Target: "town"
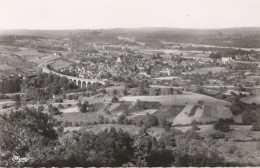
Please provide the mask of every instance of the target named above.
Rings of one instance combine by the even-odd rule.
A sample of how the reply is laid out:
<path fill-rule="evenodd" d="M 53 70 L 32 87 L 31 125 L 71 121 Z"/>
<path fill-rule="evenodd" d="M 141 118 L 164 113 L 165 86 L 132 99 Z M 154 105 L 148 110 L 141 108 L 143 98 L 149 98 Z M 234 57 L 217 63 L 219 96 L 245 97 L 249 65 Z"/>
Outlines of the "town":
<path fill-rule="evenodd" d="M 130 164 L 127 166 L 198 166 L 196 159 L 203 160 L 199 166 L 232 166 L 259 165 L 260 129 L 260 52 L 257 48 L 232 45 L 228 46 L 213 45 L 203 45 L 198 43 L 171 41 L 163 39 L 143 39 L 134 35 L 128 35 L 98 31 L 86 31 L 86 36 L 80 37 L 76 40 L 65 35 L 54 38 L 49 36 L 4 34 L 0 38 L 0 113 L 2 120 L 1 127 L 7 130 L 1 130 L 1 137 L 7 137 L 1 141 L 1 148 L 0 166 L 5 165 L 11 166 L 8 161 L 12 159 L 12 150 L 20 157 L 31 156 L 23 165 L 35 166 L 42 165 L 47 166 L 52 165 L 61 166 L 65 164 L 73 166 L 119 166 Z M 107 156 L 85 144 L 102 145 L 110 138 L 117 138 L 120 145 L 113 149 L 111 160 L 105 160 Z M 152 151 L 143 151 L 140 138 L 155 144 Z M 16 139 L 8 139 L 8 135 L 13 133 L 24 145 L 20 147 L 11 147 L 7 144 L 15 143 Z M 85 142 L 84 150 L 93 151 L 96 157 L 91 158 L 91 152 L 86 154 L 80 153 L 82 146 L 81 141 Z M 45 150 L 48 156 L 45 161 L 36 156 L 37 152 Z M 101 146 L 101 150 L 108 152 L 114 144 L 109 142 L 108 146 Z M 190 163 L 182 162 L 185 157 L 194 158 Z M 121 145 L 128 149 L 116 155 Z M 90 137 L 100 138 L 101 142 L 91 142 Z M 35 142 L 24 140 L 30 136 L 36 137 Z M 47 142 L 38 148 L 34 143 L 39 139 L 40 143 Z M 21 130 L 10 126 L 15 123 L 21 126 Z M 93 160 L 79 160 L 83 156 L 88 157 Z M 152 157 L 158 157 L 159 162 L 153 162 Z M 120 159 L 119 154 L 130 157 Z M 76 149 L 73 154 L 68 152 L 72 148 Z M 132 141 L 139 144 L 131 146 Z M 131 153 L 132 149 L 139 154 Z M 141 153 L 147 152 L 147 156 Z M 178 154 L 181 151 L 185 153 Z"/>

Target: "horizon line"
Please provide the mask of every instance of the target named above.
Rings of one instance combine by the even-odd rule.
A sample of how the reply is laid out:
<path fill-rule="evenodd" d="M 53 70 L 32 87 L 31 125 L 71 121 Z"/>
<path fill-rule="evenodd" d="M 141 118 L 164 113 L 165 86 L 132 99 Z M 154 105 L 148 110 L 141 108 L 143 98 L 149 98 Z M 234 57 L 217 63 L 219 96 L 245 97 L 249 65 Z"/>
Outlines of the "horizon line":
<path fill-rule="evenodd" d="M 178 27 L 153 27 L 145 26 L 143 27 L 122 27 L 104 28 L 77 28 L 69 29 L 71 28 L 57 29 L 48 29 L 42 28 L 44 29 L 38 28 L 4 28 L 0 28 L 0 31 L 11 31 L 9 30 L 16 31 L 22 30 L 31 31 L 61 31 L 72 30 L 70 31 L 77 30 L 105 30 L 122 29 L 178 29 L 195 30 L 207 30 L 224 29 L 237 29 L 254 28 L 260 28 L 260 26 L 245 26 L 231 27 L 207 28 L 196 28 Z"/>

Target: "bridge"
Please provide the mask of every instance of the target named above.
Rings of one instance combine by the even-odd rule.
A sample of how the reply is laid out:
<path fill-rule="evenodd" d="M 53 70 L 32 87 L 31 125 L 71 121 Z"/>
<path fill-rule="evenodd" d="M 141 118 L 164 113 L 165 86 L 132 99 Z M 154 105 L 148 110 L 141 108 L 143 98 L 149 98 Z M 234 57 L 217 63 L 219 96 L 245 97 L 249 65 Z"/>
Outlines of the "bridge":
<path fill-rule="evenodd" d="M 78 86 L 81 88 L 86 88 L 86 87 L 88 83 L 92 84 L 95 83 L 99 83 L 103 85 L 106 83 L 107 79 L 106 80 L 92 79 L 87 79 L 76 77 L 66 75 L 53 71 L 49 69 L 48 69 L 47 65 L 48 65 L 53 62 L 55 61 L 49 61 L 51 62 L 46 62 L 42 67 L 42 71 L 45 73 L 51 73 L 61 77 L 65 77 L 76 84 Z"/>

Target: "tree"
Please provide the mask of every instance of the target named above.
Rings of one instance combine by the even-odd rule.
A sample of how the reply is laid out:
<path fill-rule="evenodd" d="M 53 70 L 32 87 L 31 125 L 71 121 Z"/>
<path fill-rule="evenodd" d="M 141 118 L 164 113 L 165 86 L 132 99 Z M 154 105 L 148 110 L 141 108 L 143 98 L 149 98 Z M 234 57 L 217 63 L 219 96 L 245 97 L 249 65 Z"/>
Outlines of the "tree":
<path fill-rule="evenodd" d="M 124 124 L 124 121 L 127 119 L 125 115 L 120 115 L 117 120 L 117 123 L 120 124 Z"/>
<path fill-rule="evenodd" d="M 123 95 L 127 95 L 128 93 L 127 94 L 127 89 L 123 89 L 122 93 Z"/>
<path fill-rule="evenodd" d="M 85 132 L 79 137 L 79 141 L 76 142 L 74 146 L 76 156 L 78 163 L 77 165 L 80 166 L 121 166 L 125 163 L 128 163 L 133 156 L 133 149 L 132 144 L 133 140 L 128 133 L 126 133 L 121 130 L 116 131 L 113 127 L 109 130 L 102 131 L 96 135 L 92 133 Z"/>
<path fill-rule="evenodd" d="M 105 94 L 107 93 L 106 89 L 102 89 L 102 93 Z"/>
<path fill-rule="evenodd" d="M 243 111 L 242 114 L 242 122 L 245 124 L 251 124 L 255 122 L 256 122 L 256 114 L 253 110 L 247 109 Z"/>
<path fill-rule="evenodd" d="M 255 122 L 252 124 L 251 131 L 260 131 L 260 123 L 259 122 Z"/>
<path fill-rule="evenodd" d="M 147 94 L 147 92 L 142 85 L 141 87 L 140 85 L 139 90 L 139 95 L 143 95 Z"/>
<path fill-rule="evenodd" d="M 99 124 L 103 124 L 104 123 L 104 119 L 103 115 L 99 115 L 98 118 L 99 121 L 98 122 Z"/>
<path fill-rule="evenodd" d="M 31 158 L 27 164 L 30 164 L 37 160 L 39 155 L 42 153 L 46 153 L 46 149 L 50 146 L 49 145 L 56 142 L 59 133 L 55 131 L 54 126 L 56 125 L 56 121 L 50 116 L 46 114 L 37 111 L 33 108 L 23 108 L 21 111 L 12 112 L 7 116 L 0 118 L 1 122 L 0 123 L 0 145 L 1 155 L 0 162 L 1 166 L 19 166 L 15 164 L 18 164 L 11 160 L 14 155 L 22 157 L 26 157 L 30 156 Z M 42 159 L 48 160 L 46 157 Z"/>
<path fill-rule="evenodd" d="M 8 107 L 8 105 L 7 104 L 3 104 L 2 109 L 7 109 Z"/>
<path fill-rule="evenodd" d="M 223 132 L 228 132 L 230 129 L 229 125 L 226 123 L 221 119 L 216 123 L 214 125 L 214 129 L 219 130 Z"/>
<path fill-rule="evenodd" d="M 113 91 L 113 95 L 117 94 L 117 90 L 115 88 Z"/>
<path fill-rule="evenodd" d="M 48 108 L 49 114 L 53 115 L 57 115 L 60 114 L 60 111 L 58 110 L 59 109 L 51 105 L 49 105 Z"/>
<path fill-rule="evenodd" d="M 158 126 L 159 122 L 157 117 L 153 115 L 147 115 L 144 121 L 144 125 L 148 128 L 152 127 L 153 126 Z"/>
<path fill-rule="evenodd" d="M 115 96 L 114 95 L 111 101 L 113 103 L 118 102 L 118 98 Z"/>

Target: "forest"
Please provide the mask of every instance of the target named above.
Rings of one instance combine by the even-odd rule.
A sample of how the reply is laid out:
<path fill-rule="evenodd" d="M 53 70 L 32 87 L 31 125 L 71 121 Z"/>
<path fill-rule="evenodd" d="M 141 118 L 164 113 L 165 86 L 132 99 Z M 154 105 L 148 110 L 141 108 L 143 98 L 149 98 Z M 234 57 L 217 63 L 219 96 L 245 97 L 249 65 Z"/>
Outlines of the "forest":
<path fill-rule="evenodd" d="M 224 158 L 218 157 L 217 153 L 208 150 L 200 143 L 204 140 L 199 134 L 191 130 L 184 133 L 173 129 L 165 132 L 161 138 L 157 139 L 148 134 L 145 127 L 141 129 L 138 135 L 133 135 L 120 129 L 116 130 L 115 128 L 107 129 L 95 134 L 84 129 L 77 131 L 70 132 L 65 132 L 62 125 L 50 115 L 42 113 L 40 107 L 39 109 L 24 107 L 23 109 L 13 112 L 8 115 L 2 115 L 0 119 L 0 148 L 1 152 L 0 161 L 0 166 L 91 166 L 180 166 L 231 166 L 235 163 L 224 163 Z M 13 156 L 17 156 L 27 158 L 28 162 L 20 163 L 11 161 Z"/>

